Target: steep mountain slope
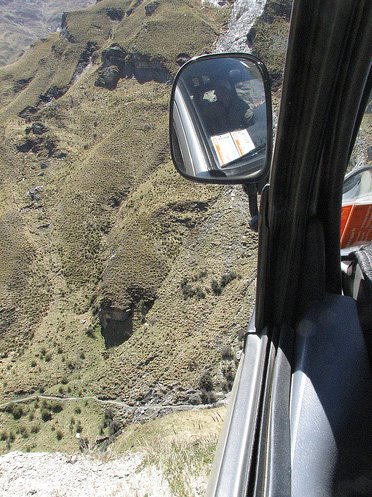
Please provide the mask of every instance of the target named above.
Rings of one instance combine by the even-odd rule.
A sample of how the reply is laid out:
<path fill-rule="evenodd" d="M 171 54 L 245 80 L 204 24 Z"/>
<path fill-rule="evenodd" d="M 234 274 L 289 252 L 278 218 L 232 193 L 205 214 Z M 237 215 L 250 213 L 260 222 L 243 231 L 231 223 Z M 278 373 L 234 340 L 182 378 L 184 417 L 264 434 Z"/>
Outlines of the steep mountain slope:
<path fill-rule="evenodd" d="M 169 362 L 164 334 L 172 333 L 171 342 L 180 344 L 184 331 L 184 319 L 168 321 L 180 302 L 191 309 L 193 297 L 185 300 L 179 285 L 174 296 L 165 281 L 176 262 L 188 276 L 190 268 L 178 260 L 184 244 L 200 223 L 210 215 L 223 190 L 192 185 L 178 178 L 168 160 L 167 123 L 169 84 L 159 81 L 159 74 L 171 78 L 177 68 L 177 57 L 181 54 L 198 54 L 211 48 L 226 19 L 227 11 L 201 5 L 199 1 L 166 0 L 151 11 L 152 2 L 118 2 L 104 0 L 89 9 L 65 16 L 61 33 L 39 42 L 16 63 L 0 70 L 1 90 L 1 211 L 2 234 L 0 248 L 3 263 L 0 274 L 2 294 L 0 343 L 2 354 L 2 399 L 39 391 L 78 397 L 93 393 L 131 403 L 146 396 L 149 389 L 164 376 L 169 390 L 174 382 L 198 390 L 199 372 L 192 366 L 189 376 L 181 377 L 181 372 L 191 360 L 186 351 L 180 359 L 177 375 L 166 374 Z M 107 68 L 120 73 L 114 85 L 99 82 Z M 98 434 L 102 416 L 99 408 L 90 434 Z M 47 423 L 30 445 L 43 444 Z M 11 428 L 12 414 L 0 414 L 3 425 Z M 207 276 L 219 278 L 222 270 L 219 265 Z M 17 438 L 14 443 L 24 447 L 29 445 L 28 439 Z M 132 366 L 120 367 L 125 357 L 131 357 Z M 153 340 L 144 339 L 151 325 Z M 205 298 L 217 302 L 217 298 L 211 291 Z M 153 354 L 160 356 L 156 362 L 147 359 Z M 155 309 L 165 305 L 167 314 Z M 40 408 L 33 408 L 42 422 Z M 220 358 L 220 351 L 217 345 L 213 353 Z M 207 360 L 198 354 L 197 364 Z"/>
<path fill-rule="evenodd" d="M 57 30 L 60 26 L 63 12 L 80 9 L 96 2 L 94 0 L 55 0 L 51 1 L 41 0 L 0 0 L 0 67 L 13 62 L 35 41 Z"/>
<path fill-rule="evenodd" d="M 171 411 L 175 405 L 202 405 L 223 398 L 233 383 L 238 353 L 254 301 L 257 236 L 248 229 L 248 205 L 240 187 L 196 186 L 180 178 L 170 164 L 167 133 L 170 81 L 185 58 L 212 50 L 228 19 L 229 7 L 220 9 L 198 0 L 171 0 L 157 1 L 103 0 L 88 9 L 64 15 L 61 32 L 35 44 L 19 61 L 0 70 L 0 194 L 0 259 L 0 351 L 1 355 L 0 412 L 0 449 L 75 451 L 79 444 L 76 432 L 93 442 L 99 437 L 107 444 L 129 421 L 149 418 Z M 60 402 L 37 396 L 62 397 Z M 8 402 L 27 396 L 23 403 Z"/>

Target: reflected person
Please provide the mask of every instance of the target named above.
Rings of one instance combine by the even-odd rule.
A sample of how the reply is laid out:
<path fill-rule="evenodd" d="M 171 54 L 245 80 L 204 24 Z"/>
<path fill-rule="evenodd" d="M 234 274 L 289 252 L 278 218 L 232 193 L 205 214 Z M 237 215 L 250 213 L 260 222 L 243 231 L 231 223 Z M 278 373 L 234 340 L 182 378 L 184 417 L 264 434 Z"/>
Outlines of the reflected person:
<path fill-rule="evenodd" d="M 253 113 L 248 104 L 239 98 L 235 89 L 228 80 L 220 80 L 215 87 L 216 102 L 206 102 L 200 109 L 204 122 L 206 128 L 210 135 L 222 134 L 239 129 L 246 128 L 252 124 L 254 120 Z"/>

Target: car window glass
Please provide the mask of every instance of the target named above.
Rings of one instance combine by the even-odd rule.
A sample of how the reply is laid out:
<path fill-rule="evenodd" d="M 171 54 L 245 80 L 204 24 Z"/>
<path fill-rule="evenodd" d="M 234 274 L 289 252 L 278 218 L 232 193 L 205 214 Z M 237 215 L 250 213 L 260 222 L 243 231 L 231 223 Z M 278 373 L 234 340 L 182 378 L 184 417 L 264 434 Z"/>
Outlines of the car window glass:
<path fill-rule="evenodd" d="M 346 174 L 343 187 L 342 206 L 340 233 L 341 241 L 340 239 L 341 248 L 345 249 L 358 246 L 372 241 L 372 128 L 372 103 L 370 98 L 366 108 L 352 152 Z"/>

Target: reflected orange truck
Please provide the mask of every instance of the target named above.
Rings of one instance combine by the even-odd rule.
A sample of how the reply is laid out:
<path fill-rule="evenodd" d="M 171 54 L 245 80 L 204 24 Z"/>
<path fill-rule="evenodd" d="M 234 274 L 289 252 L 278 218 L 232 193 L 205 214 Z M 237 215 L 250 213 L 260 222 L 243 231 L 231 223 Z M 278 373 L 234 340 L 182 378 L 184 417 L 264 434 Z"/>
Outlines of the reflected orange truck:
<path fill-rule="evenodd" d="M 372 167 L 365 167 L 354 171 L 346 176 L 344 186 L 341 219 L 341 238 L 340 240 L 341 248 L 351 247 L 372 241 Z"/>

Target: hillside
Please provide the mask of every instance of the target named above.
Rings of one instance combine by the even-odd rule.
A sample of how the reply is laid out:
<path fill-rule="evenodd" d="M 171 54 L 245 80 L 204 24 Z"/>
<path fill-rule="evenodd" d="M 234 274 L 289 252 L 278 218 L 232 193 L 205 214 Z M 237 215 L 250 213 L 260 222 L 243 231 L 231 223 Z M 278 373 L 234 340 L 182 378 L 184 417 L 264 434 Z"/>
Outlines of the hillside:
<path fill-rule="evenodd" d="M 0 233 L 0 354 L 0 450 L 75 452 L 83 442 L 101 447 L 116 443 L 120 453 L 128 447 L 119 435 L 130 422 L 156 418 L 171 411 L 209 406 L 222 399 L 231 388 L 247 323 L 254 304 L 257 237 L 248 227 L 248 203 L 240 187 L 218 187 L 193 184 L 179 177 L 170 161 L 167 132 L 170 82 L 185 58 L 214 50 L 217 38 L 226 29 L 231 9 L 227 4 L 222 9 L 198 0 L 133 1 L 129 0 L 103 0 L 86 9 L 64 15 L 61 31 L 35 43 L 18 62 L 0 69 Z M 209 460 L 215 437 L 206 443 Z M 191 417 L 183 425 L 192 428 L 196 418 Z M 210 421 L 214 411 L 205 411 Z"/>
<path fill-rule="evenodd" d="M 145 403 L 150 391 L 159 390 L 159 401 L 187 403 L 191 395 L 196 403 L 203 403 L 199 382 L 207 364 L 214 376 L 222 369 L 221 351 L 227 342 L 228 328 L 234 325 L 236 337 L 244 329 L 249 312 L 248 305 L 234 321 L 237 311 L 232 309 L 228 326 L 226 313 L 217 307 L 222 298 L 211 290 L 212 279 L 219 281 L 223 275 L 235 272 L 223 292 L 236 302 L 236 291 L 244 294 L 252 279 L 247 256 L 235 265 L 246 243 L 242 238 L 247 231 L 243 200 L 237 195 L 234 222 L 246 226 L 236 241 L 226 226 L 232 216 L 229 203 L 231 193 L 220 188 L 195 186 L 178 178 L 169 160 L 167 137 L 167 112 L 170 86 L 157 80 L 160 72 L 170 77 L 177 69 L 177 58 L 180 53 L 198 54 L 210 49 L 225 22 L 228 11 L 204 6 L 199 2 L 170 0 L 162 3 L 152 15 L 146 15 L 146 1 L 118 21 L 107 12 L 128 12 L 132 2 L 115 2 L 104 0 L 89 9 L 65 16 L 62 32 L 37 43 L 17 63 L 0 70 L 1 90 L 1 229 L 0 256 L 3 262 L 0 275 L 2 295 L 0 347 L 2 352 L 2 400 L 40 392 L 75 397 L 92 395 L 132 403 Z M 120 78 L 112 90 L 96 85 L 104 70 L 104 61 L 113 46 L 135 60 L 134 67 L 147 69 L 146 75 Z M 213 235 L 205 226 L 206 221 L 214 230 L 224 228 L 230 234 L 212 253 L 202 238 Z M 204 287 L 205 298 L 183 293 L 183 279 L 201 278 L 188 285 Z M 92 436 L 97 435 L 102 421 L 101 408 L 90 410 Z M 31 445 L 29 440 L 17 437 L 12 446 L 25 449 Z M 38 438 L 46 435 L 41 431 L 32 438 L 31 446 L 38 446 Z M 1 413 L 2 425 L 9 426 L 11 416 Z M 213 327 L 204 328 L 215 312 Z M 217 390 L 223 392 L 223 372 Z M 178 32 L 179 46 L 174 41 L 174 29 Z M 230 245 L 230 257 L 222 249 Z M 248 275 L 239 273 L 248 267 Z M 206 254 L 202 256 L 198 244 Z"/>
<path fill-rule="evenodd" d="M 39 39 L 47 36 L 52 32 L 56 31 L 60 27 L 63 12 L 80 9 L 95 3 L 95 0 L 55 0 L 51 1 L 41 0 L 0 0 L 0 66 L 12 63 L 34 42 Z"/>

